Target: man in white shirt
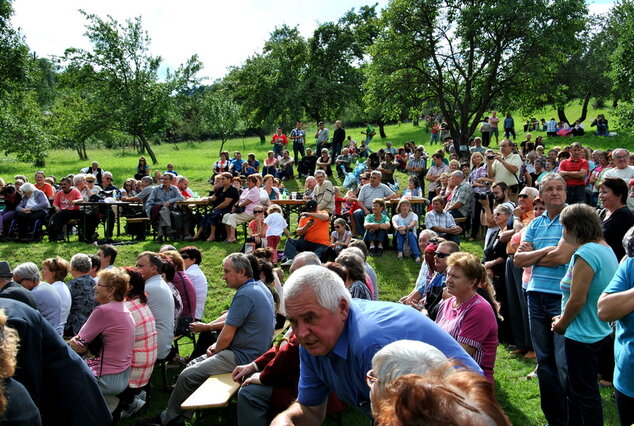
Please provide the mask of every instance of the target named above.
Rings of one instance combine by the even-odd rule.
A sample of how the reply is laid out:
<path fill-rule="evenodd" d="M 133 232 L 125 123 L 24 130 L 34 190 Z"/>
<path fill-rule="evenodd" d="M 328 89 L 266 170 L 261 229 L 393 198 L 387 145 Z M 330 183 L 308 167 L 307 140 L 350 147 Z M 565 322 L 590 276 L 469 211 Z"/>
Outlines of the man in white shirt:
<path fill-rule="evenodd" d="M 183 259 L 185 266 L 185 273 L 191 281 L 193 283 L 196 295 L 196 308 L 195 317 L 196 321 L 200 321 L 203 317 L 204 310 L 207 296 L 208 288 L 207 280 L 199 265 L 202 261 L 202 255 L 199 249 L 194 246 L 188 246 L 181 249 L 180 253 Z"/>
<path fill-rule="evenodd" d="M 136 261 L 136 265 L 145 280 L 145 291 L 147 295 L 147 303 L 155 319 L 158 346 L 157 355 L 158 360 L 166 359 L 170 353 L 174 334 L 175 321 L 174 314 L 174 299 L 169 288 L 160 275 L 162 264 L 161 260 L 157 253 L 146 251 L 138 255 Z"/>
<path fill-rule="evenodd" d="M 612 168 L 605 171 L 603 178 L 614 177 L 620 178 L 624 180 L 626 184 L 629 184 L 630 179 L 634 178 L 634 167 L 629 166 L 629 153 L 627 149 L 619 148 L 612 151 L 612 157 L 615 163 L 615 168 Z M 627 206 L 632 210 L 634 210 L 634 198 L 628 196 L 627 201 Z"/>
<path fill-rule="evenodd" d="M 503 139 L 500 145 L 500 154 L 494 154 L 494 159 L 486 159 L 487 165 L 488 177 L 507 184 L 511 191 L 509 195 L 510 199 L 516 204 L 518 200 L 519 190 L 519 174 L 522 163 L 520 155 L 513 152 L 514 144 L 508 139 Z"/>

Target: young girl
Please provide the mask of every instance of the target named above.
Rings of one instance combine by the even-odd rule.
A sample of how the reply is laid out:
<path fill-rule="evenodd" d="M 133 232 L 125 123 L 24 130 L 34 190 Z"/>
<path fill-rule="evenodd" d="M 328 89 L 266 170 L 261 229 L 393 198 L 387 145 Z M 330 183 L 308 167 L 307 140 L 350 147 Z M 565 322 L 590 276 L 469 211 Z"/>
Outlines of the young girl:
<path fill-rule="evenodd" d="M 288 229 L 288 225 L 282 214 L 282 210 L 280 206 L 276 204 L 272 204 L 267 211 L 267 216 L 264 220 L 264 223 L 267 227 L 265 235 L 268 248 L 272 249 L 273 253 L 272 261 L 275 266 L 277 263 L 278 257 L 277 248 L 282 234 L 286 234 L 287 238 L 291 235 Z"/>
<path fill-rule="evenodd" d="M 417 239 L 415 231 L 418 226 L 418 215 L 411 211 L 411 206 L 412 207 L 408 199 L 401 199 L 397 206 L 397 214 L 392 217 L 392 224 L 395 230 L 395 237 L 397 241 L 397 256 L 398 260 L 403 260 L 403 249 L 405 240 L 407 240 L 414 256 L 416 263 L 420 263 L 420 251 L 418 247 Z"/>
<path fill-rule="evenodd" d="M 253 210 L 254 219 L 249 222 L 248 227 L 248 236 L 245 242 L 244 252 L 248 254 L 258 248 L 266 246 L 266 236 L 267 226 L 264 222 L 264 213 L 265 211 L 263 206 L 257 206 Z"/>
<path fill-rule="evenodd" d="M 334 221 L 334 226 L 335 230 L 331 233 L 330 238 L 330 245 L 326 251 L 326 255 L 327 259 L 333 261 L 344 248 L 348 247 L 349 244 L 352 238 L 352 232 L 348 228 L 346 221 L 342 218 L 339 218 Z"/>
<path fill-rule="evenodd" d="M 372 212 L 365 217 L 364 227 L 366 231 L 364 239 L 369 247 L 369 251 L 371 255 L 376 255 L 381 256 L 383 253 L 383 242 L 390 227 L 390 221 L 387 215 L 383 214 L 385 206 L 384 199 L 378 198 L 372 202 Z"/>
<path fill-rule="evenodd" d="M 423 197 L 423 193 L 418 180 L 417 176 L 411 176 L 408 181 L 408 188 L 404 192 L 403 197 L 411 199 L 412 198 L 419 198 Z M 423 204 L 415 204 L 412 209 L 417 215 L 422 214 L 423 210 Z"/>
<path fill-rule="evenodd" d="M 359 208 L 355 192 L 351 190 L 349 190 L 346 195 L 344 205 L 343 205 L 341 214 L 343 218 L 351 224 L 352 231 L 353 235 L 357 235 L 355 227 L 355 222 L 352 217 L 353 213 Z"/>
<path fill-rule="evenodd" d="M 335 210 L 334 214 L 338 217 L 342 215 L 342 206 L 345 201 L 346 203 L 346 199 L 342 196 L 340 187 L 334 187 L 335 193 Z"/>

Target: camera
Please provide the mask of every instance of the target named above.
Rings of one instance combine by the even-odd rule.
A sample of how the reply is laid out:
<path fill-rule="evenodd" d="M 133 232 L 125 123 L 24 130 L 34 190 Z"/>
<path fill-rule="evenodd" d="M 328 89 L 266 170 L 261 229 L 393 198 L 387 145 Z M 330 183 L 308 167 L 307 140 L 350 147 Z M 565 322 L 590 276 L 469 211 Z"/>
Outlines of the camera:
<path fill-rule="evenodd" d="M 495 156 L 494 155 L 488 155 L 485 157 L 489 160 L 491 160 L 495 159 Z"/>
<path fill-rule="evenodd" d="M 479 193 L 474 193 L 474 196 L 476 200 L 487 200 L 491 203 L 494 199 L 494 195 L 492 191 L 485 191 L 487 192 Z"/>

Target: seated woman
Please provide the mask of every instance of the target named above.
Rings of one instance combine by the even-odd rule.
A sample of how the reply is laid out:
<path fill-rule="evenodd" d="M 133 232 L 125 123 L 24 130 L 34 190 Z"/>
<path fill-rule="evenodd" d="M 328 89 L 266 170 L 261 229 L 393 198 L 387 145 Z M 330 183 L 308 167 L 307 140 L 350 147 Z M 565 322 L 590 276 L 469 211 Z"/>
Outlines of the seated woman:
<path fill-rule="evenodd" d="M 197 303 L 196 300 L 196 291 L 193 283 L 184 271 L 185 267 L 184 259 L 179 252 L 172 250 L 162 252 L 162 254 L 170 258 L 174 266 L 174 271 L 169 273 L 166 277 L 166 282 L 171 282 L 179 293 L 182 306 L 179 319 L 177 319 L 177 326 L 178 334 L 183 334 L 187 332 L 187 328 L 181 326 L 179 330 L 179 321 L 183 318 L 188 318 L 191 323 L 195 317 Z"/>
<path fill-rule="evenodd" d="M 401 199 L 398 204 L 396 210 L 397 214 L 392 217 L 392 225 L 396 231 L 395 235 L 397 247 L 397 256 L 398 260 L 403 260 L 403 249 L 405 240 L 407 239 L 416 263 L 421 263 L 421 254 L 418 245 L 417 237 L 415 233 L 416 229 L 418 226 L 418 215 L 413 212 L 409 200 L 405 199 Z"/>
<path fill-rule="evenodd" d="M 253 219 L 253 209 L 259 205 L 260 197 L 260 192 L 257 186 L 257 178 L 253 176 L 249 176 L 247 179 L 247 189 L 243 190 L 238 201 L 234 207 L 234 212 L 225 214 L 223 217 L 222 222 L 225 226 L 227 231 L 227 242 L 232 243 L 236 243 L 236 227 L 241 224 L 249 221 Z"/>
<path fill-rule="evenodd" d="M 89 344 L 96 342 L 98 335 L 102 336 L 101 348 L 93 352 L 94 357 L 88 363 L 96 377 L 100 389 L 104 395 L 117 395 L 124 391 L 128 385 L 130 378 L 133 347 L 135 340 L 135 322 L 130 312 L 123 302 L 128 289 L 129 275 L 123 270 L 119 268 L 102 270 L 99 274 L 99 282 L 94 286 L 95 294 L 95 299 L 99 304 L 92 313 L 77 335 L 71 338 L 69 343 L 72 349 L 79 354 L 86 354 Z"/>
<path fill-rule="evenodd" d="M 458 252 L 450 255 L 447 260 L 446 288 L 451 297 L 441 302 L 435 322 L 457 340 L 464 349 L 471 355 L 481 368 L 489 381 L 493 383 L 493 370 L 498 342 L 496 315 L 491 305 L 478 291 L 482 286 L 489 286 L 487 272 L 476 256 L 470 253 Z"/>
<path fill-rule="evenodd" d="M 139 159 L 135 174 L 133 179 L 140 180 L 144 177 L 150 175 L 150 169 L 145 158 L 146 157 L 141 156 Z"/>
<path fill-rule="evenodd" d="M 364 226 L 365 231 L 364 239 L 371 255 L 376 255 L 381 256 L 383 253 L 383 242 L 387 236 L 387 232 L 390 228 L 390 221 L 387 215 L 383 214 L 385 203 L 382 198 L 375 198 L 372 203 L 372 212 L 365 217 Z"/>
<path fill-rule="evenodd" d="M 213 168 L 213 176 L 215 176 L 225 172 L 232 172 L 232 167 L 233 163 L 229 159 L 229 155 L 228 151 L 221 151 L 219 160 L 214 163 Z"/>
<path fill-rule="evenodd" d="M 256 173 L 259 173 L 260 162 L 256 159 L 255 154 L 249 152 L 248 156 L 247 161 L 242 163 L 242 176 L 249 176 Z"/>
<path fill-rule="evenodd" d="M 367 171 L 373 171 L 378 169 L 380 165 L 381 161 L 380 156 L 379 158 L 379 153 L 374 152 L 369 155 L 367 160 L 366 161 Z"/>
<path fill-rule="evenodd" d="M 254 219 L 249 222 L 247 229 L 248 235 L 245 242 L 245 253 L 249 253 L 266 245 L 266 234 L 267 226 L 264 222 L 264 214 L 266 209 L 262 206 L 257 206 L 253 211 Z"/>
<path fill-rule="evenodd" d="M 124 182 L 123 186 L 120 191 L 122 196 L 129 197 L 133 197 L 137 195 L 136 186 L 136 180 L 131 178 L 129 178 Z"/>
<path fill-rule="evenodd" d="M 263 177 L 263 186 L 260 190 L 261 194 L 261 205 L 269 205 L 271 201 L 281 198 L 279 191 L 275 186 L 274 175 L 268 174 Z"/>
<path fill-rule="evenodd" d="M 0 241 L 5 235 L 5 229 L 8 230 L 10 225 L 17 213 L 16 208 L 21 203 L 22 196 L 15 188 L 12 184 L 3 187 L 0 191 L 0 196 L 4 201 L 4 209 L 0 213 Z"/>
<path fill-rule="evenodd" d="M 365 281 L 365 273 L 363 265 L 364 263 L 360 256 L 350 252 L 343 252 L 336 258 L 335 262 L 326 263 L 326 267 L 339 275 L 342 279 L 352 298 L 368 300 L 373 300 L 368 286 Z"/>
<path fill-rule="evenodd" d="M 50 204 L 45 194 L 41 191 L 35 188 L 33 184 L 27 182 L 21 185 L 22 199 L 16 208 L 16 220 L 18 228 L 18 232 L 20 239 L 25 239 L 30 232 L 36 233 L 34 228 L 35 224 L 38 220 L 41 224 L 46 218 Z"/>
<path fill-rule="evenodd" d="M 147 297 L 145 293 L 145 281 L 137 268 L 126 267 L 122 269 L 129 275 L 129 283 L 124 303 L 130 312 L 135 323 L 134 332 L 134 342 L 132 355 L 130 379 L 127 388 L 121 393 L 117 395 L 120 400 L 120 404 L 112 415 L 125 411 L 124 417 L 130 417 L 144 406 L 146 401 L 140 394 L 142 390 L 149 382 L 157 356 L 157 335 L 154 316 L 147 304 Z"/>
<path fill-rule="evenodd" d="M 332 158 L 330 157 L 328 149 L 324 148 L 321 151 L 321 156 L 317 159 L 316 164 L 316 170 L 324 170 L 328 177 L 332 176 L 332 167 L 331 169 L 332 162 Z"/>
<path fill-rule="evenodd" d="M 278 164 L 279 170 L 277 176 L 283 180 L 287 180 L 294 177 L 293 164 L 294 166 L 294 159 L 290 155 L 289 150 L 284 150 L 282 158 L 278 160 Z"/>
<path fill-rule="evenodd" d="M 267 156 L 267 157 L 264 161 L 264 166 L 262 170 L 262 174 L 265 175 L 269 174 L 275 176 L 277 175 L 277 164 L 278 160 L 275 157 L 275 153 L 272 151 L 268 151 Z"/>

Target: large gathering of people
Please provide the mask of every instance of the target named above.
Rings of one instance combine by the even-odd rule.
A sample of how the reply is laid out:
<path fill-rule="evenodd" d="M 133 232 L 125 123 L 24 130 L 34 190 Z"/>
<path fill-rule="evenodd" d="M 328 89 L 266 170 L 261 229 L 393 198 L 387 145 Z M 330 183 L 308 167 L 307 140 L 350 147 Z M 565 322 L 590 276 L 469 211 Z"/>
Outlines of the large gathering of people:
<path fill-rule="evenodd" d="M 621 425 L 634 423 L 634 278 L 629 276 L 634 254 L 634 158 L 626 149 L 594 150 L 575 141 L 546 151 L 543 138 L 529 135 L 518 146 L 512 115 L 500 119 L 494 111 L 467 146 L 457 144 L 442 126 L 434 124 L 430 153 L 413 142 L 371 150 L 374 129 L 367 123 L 362 143 L 355 143 L 338 120 L 332 133 L 320 122 L 311 148 L 301 122 L 287 135 L 277 128 L 265 159 L 223 151 L 213 166 L 208 197 L 199 197 L 172 165 L 153 173 L 142 156 L 133 177 L 116 187 L 113 175 L 96 164 L 58 181 L 38 170 L 32 183 L 23 175 L 1 188 L 0 237 L 20 241 L 42 239 L 45 227 L 49 241 L 64 241 L 75 225 L 82 241 L 97 242 L 100 223 L 107 241 L 120 217 L 149 219 L 157 242 L 185 240 L 189 246 L 138 251 L 133 265 L 118 265 L 116 245 L 104 243 L 66 259 L 60 256 L 12 265 L 0 260 L 0 321 L 6 345 L 19 340 L 20 352 L 0 350 L 18 366 L 5 372 L 5 390 L 14 395 L 0 411 L 17 423 L 25 406 L 40 413 L 41 423 L 102 424 L 136 415 L 147 402 L 151 373 L 164 362 L 183 368 L 160 415 L 140 420 L 141 424 L 177 425 L 192 417 L 180 405 L 211 376 L 228 372 L 241 385 L 237 399 L 238 425 L 319 423 L 348 404 L 379 424 L 511 424 L 494 396 L 495 364 L 500 342 L 515 356 L 534 357 L 543 413 L 549 425 L 601 425 L 604 420 L 599 386 L 613 386 Z M 383 257 L 418 271 L 414 286 L 396 302 L 380 301 L 381 283 L 367 257 Z M 203 321 L 208 294 L 209 262 L 222 267 L 222 278 L 234 293 L 227 310 L 209 322 Z M 204 258 L 197 242 L 222 242 L 243 244 L 221 261 Z M 81 393 L 77 412 L 70 415 L 68 401 L 41 395 L 63 386 Z M 174 337 L 184 333 L 198 335 L 191 355 L 181 357 L 173 343 Z M 50 384 L 53 366 L 75 369 L 72 376 Z M 129 223 L 126 230 L 140 240 L 146 239 L 145 223 Z M 287 320 L 292 326 L 272 349 L 273 335 Z M 283 184 L 296 177 L 304 178 L 296 192 Z M 302 206 L 291 215 L 283 201 L 291 199 Z M 191 198 L 206 208 L 198 212 L 186 203 Z M 476 241 L 482 241 L 482 257 L 472 253 Z"/>

